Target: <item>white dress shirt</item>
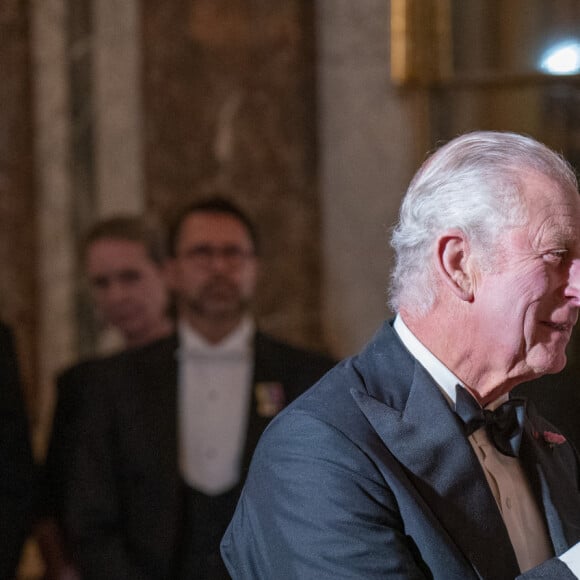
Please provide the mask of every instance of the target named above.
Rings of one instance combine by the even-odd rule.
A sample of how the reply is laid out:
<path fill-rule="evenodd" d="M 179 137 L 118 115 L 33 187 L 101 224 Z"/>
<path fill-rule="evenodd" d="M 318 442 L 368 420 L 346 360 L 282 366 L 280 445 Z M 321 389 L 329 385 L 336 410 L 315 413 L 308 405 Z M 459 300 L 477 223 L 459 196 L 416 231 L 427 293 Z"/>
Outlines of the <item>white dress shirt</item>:
<path fill-rule="evenodd" d="M 553 556 L 553 551 L 544 520 L 534 498 L 527 478 L 524 473 L 518 458 L 508 457 L 499 452 L 490 441 L 483 426 L 468 437 L 482 467 L 507 529 L 521 571 L 524 572 L 540 564 Z M 428 372 L 443 392 L 450 404 L 454 409 L 456 384 L 465 387 L 458 378 L 417 339 L 405 324 L 401 317 L 397 316 L 394 323 L 394 329 L 407 349 Z M 580 543 L 561 555 L 561 559 L 578 578 L 580 567 Z M 493 410 L 507 400 L 507 394 L 485 407 Z"/>
<path fill-rule="evenodd" d="M 210 344 L 201 336 L 184 323 L 178 325 L 179 343 L 178 414 L 181 473 L 186 483 L 195 489 L 212 496 L 224 493 L 234 487 L 240 480 L 242 459 L 245 441 L 251 393 L 251 384 L 253 369 L 253 340 L 255 329 L 253 321 L 246 317 L 233 332 L 217 345 Z"/>

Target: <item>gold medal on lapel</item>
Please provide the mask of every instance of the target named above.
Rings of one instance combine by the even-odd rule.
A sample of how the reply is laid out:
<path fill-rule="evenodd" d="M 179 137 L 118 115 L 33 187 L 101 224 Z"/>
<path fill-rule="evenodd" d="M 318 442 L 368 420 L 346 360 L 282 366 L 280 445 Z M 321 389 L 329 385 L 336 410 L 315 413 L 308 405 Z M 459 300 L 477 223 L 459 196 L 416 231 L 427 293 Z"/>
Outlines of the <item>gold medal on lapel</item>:
<path fill-rule="evenodd" d="M 255 393 L 257 404 L 257 412 L 259 416 L 267 418 L 274 417 L 279 411 L 283 409 L 286 403 L 284 389 L 282 384 L 278 382 L 260 382 L 255 384 Z"/>

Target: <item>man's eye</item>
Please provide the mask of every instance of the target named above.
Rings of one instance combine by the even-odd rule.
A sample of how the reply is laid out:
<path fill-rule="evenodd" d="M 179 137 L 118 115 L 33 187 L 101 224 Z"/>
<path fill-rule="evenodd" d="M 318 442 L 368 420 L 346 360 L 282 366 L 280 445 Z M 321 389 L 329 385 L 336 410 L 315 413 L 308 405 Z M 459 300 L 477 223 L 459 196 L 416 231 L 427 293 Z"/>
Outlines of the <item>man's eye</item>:
<path fill-rule="evenodd" d="M 544 254 L 544 259 L 550 263 L 558 264 L 562 262 L 567 254 L 567 250 L 558 250 L 552 251 Z"/>
<path fill-rule="evenodd" d="M 187 256 L 193 258 L 211 258 L 213 251 L 211 247 L 202 245 L 200 246 L 196 246 L 188 250 L 186 253 Z"/>
<path fill-rule="evenodd" d="M 130 283 L 135 282 L 141 279 L 142 275 L 140 271 L 134 270 L 127 270 L 120 273 L 119 278 L 123 283 Z"/>
<path fill-rule="evenodd" d="M 93 278 L 90 282 L 93 288 L 99 290 L 103 290 L 109 287 L 110 281 L 108 278 L 104 277 L 98 277 L 97 278 Z"/>

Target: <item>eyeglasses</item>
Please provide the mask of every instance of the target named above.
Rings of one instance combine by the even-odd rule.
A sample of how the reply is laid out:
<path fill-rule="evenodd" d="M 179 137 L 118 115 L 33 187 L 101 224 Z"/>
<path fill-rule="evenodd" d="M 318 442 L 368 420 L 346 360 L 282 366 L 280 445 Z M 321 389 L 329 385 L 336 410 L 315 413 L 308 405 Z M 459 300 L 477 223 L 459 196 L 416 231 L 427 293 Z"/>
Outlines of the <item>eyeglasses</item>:
<path fill-rule="evenodd" d="M 228 267 L 235 268 L 239 268 L 250 258 L 255 257 L 255 252 L 236 245 L 225 245 L 221 247 L 214 246 L 207 244 L 201 244 L 191 247 L 184 251 L 182 255 L 188 259 L 192 260 L 197 265 L 201 267 L 208 267 L 218 258 L 225 262 Z"/>

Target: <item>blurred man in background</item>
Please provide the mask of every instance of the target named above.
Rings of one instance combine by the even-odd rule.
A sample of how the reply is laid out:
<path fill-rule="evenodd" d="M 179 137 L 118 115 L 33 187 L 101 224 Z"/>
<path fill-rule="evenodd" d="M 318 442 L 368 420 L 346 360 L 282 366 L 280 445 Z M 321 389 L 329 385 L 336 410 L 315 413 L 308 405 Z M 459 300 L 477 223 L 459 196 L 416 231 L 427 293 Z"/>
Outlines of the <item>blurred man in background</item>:
<path fill-rule="evenodd" d="M 123 348 L 136 348 L 158 340 L 170 334 L 174 327 L 170 309 L 170 299 L 164 276 L 166 253 L 166 240 L 159 227 L 149 220 L 135 216 L 117 216 L 96 223 L 87 234 L 82 249 L 83 263 L 97 318 L 105 329 L 114 329 L 121 336 Z M 62 373 L 57 380 L 58 399 L 53 422 L 52 434 L 44 470 L 44 488 L 41 500 L 42 521 L 37 525 L 37 536 L 46 564 L 46 579 L 73 579 L 79 576 L 72 565 L 68 538 L 62 518 L 71 483 L 69 475 L 80 428 L 80 407 L 89 383 L 104 381 L 111 358 L 94 358 L 77 364 Z"/>
<path fill-rule="evenodd" d="M 181 213 L 170 231 L 169 283 L 175 295 L 178 319 L 176 336 L 118 356 L 100 400 L 88 417 L 82 438 L 69 517 L 84 580 L 109 578 L 140 579 L 217 580 L 228 577 L 219 554 L 219 542 L 231 517 L 258 437 L 274 416 L 334 364 L 329 358 L 290 346 L 259 331 L 251 311 L 259 270 L 259 241 L 254 225 L 236 205 L 222 198 L 212 198 L 189 206 Z"/>

